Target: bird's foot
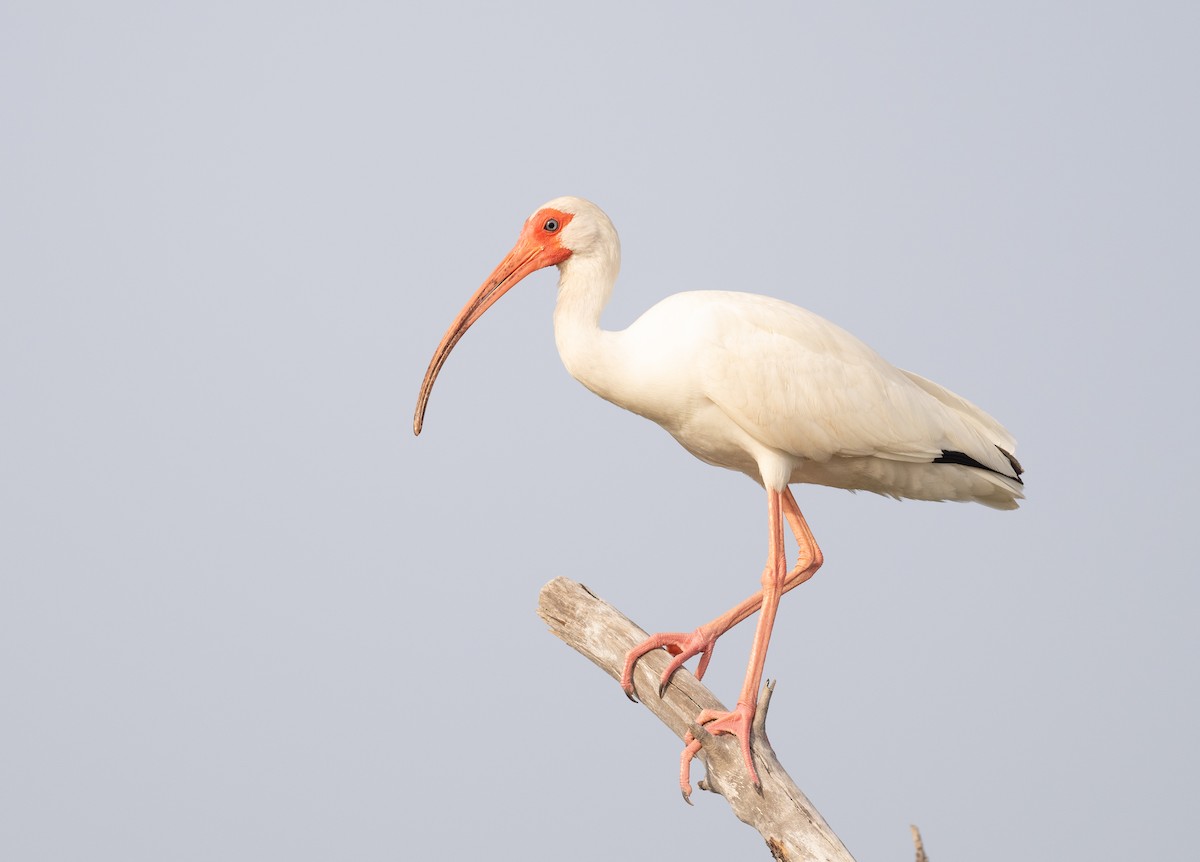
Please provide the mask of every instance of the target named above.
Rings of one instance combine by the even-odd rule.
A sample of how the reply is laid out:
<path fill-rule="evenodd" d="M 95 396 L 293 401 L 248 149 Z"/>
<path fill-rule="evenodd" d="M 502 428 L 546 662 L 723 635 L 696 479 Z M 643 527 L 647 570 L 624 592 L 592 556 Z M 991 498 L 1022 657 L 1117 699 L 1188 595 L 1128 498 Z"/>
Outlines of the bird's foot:
<path fill-rule="evenodd" d="M 711 658 L 713 648 L 720 633 L 713 626 L 705 625 L 690 633 L 675 632 L 654 634 L 627 653 L 620 685 L 630 699 L 636 701 L 633 683 L 633 672 L 636 662 L 643 656 L 655 649 L 664 648 L 674 657 L 660 677 L 659 694 L 661 698 L 675 672 L 688 660 L 697 655 L 701 656 L 695 675 L 697 679 L 702 679 Z"/>
<path fill-rule="evenodd" d="M 761 782 L 754 765 L 751 750 L 751 731 L 755 715 L 755 707 L 740 701 L 732 712 L 705 709 L 699 715 L 696 722 L 710 735 L 731 734 L 738 737 L 741 749 L 748 772 L 756 790 L 761 791 Z M 680 773 L 680 787 L 685 801 L 690 804 L 691 787 L 690 782 L 690 762 L 701 749 L 701 742 L 690 730 L 684 737 L 686 746 L 681 756 Z"/>

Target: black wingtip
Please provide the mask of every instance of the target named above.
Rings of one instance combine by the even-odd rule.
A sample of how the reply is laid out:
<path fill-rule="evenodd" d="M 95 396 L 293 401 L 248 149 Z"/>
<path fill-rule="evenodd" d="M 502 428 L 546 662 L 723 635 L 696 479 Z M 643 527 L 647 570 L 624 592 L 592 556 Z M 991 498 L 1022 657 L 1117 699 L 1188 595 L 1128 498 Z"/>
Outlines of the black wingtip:
<path fill-rule="evenodd" d="M 991 468 L 965 453 L 953 450 L 943 450 L 940 456 L 934 459 L 932 463 L 946 463 L 977 468 L 999 475 L 1023 485 L 1023 480 L 1019 477 L 1023 471 L 1014 457 L 1003 449 L 998 446 L 996 448 L 1004 455 L 1013 468 L 1015 475 L 1010 475 Z"/>
<path fill-rule="evenodd" d="M 1019 481 L 1020 474 L 1023 474 L 1024 470 L 1019 462 L 1012 453 L 999 446 L 995 447 L 1005 456 L 1017 475 Z"/>

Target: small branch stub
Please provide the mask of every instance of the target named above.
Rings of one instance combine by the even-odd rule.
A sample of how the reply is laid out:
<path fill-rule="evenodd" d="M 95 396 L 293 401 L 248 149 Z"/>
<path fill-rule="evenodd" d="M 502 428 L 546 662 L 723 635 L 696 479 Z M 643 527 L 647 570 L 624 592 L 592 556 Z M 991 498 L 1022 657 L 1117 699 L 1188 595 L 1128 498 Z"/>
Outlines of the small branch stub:
<path fill-rule="evenodd" d="M 928 858 L 925 852 L 920 832 L 916 825 L 910 826 L 914 843 L 916 854 L 916 862 L 928 862 Z"/>

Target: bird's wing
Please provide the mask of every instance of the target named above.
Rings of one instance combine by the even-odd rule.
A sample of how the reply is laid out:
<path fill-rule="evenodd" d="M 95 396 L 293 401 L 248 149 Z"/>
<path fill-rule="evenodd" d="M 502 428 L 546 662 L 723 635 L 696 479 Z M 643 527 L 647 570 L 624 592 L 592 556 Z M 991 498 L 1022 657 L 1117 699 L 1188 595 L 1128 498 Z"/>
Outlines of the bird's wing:
<path fill-rule="evenodd" d="M 898 461 L 931 462 L 956 452 L 992 471 L 1015 478 L 1015 468 L 1002 450 L 1015 447 L 1012 437 L 990 416 L 944 388 L 892 366 L 854 336 L 811 312 L 778 300 L 746 294 L 728 294 L 726 301 L 715 301 L 710 312 L 718 317 L 707 329 L 712 345 L 704 355 L 708 395 L 730 418 L 762 444 L 805 459 L 823 462 L 835 457 L 871 456 Z"/>
<path fill-rule="evenodd" d="M 901 371 L 905 376 L 943 404 L 960 413 L 978 425 L 986 432 L 996 445 L 1010 453 L 1015 452 L 1017 444 L 1015 439 L 996 419 L 968 400 L 921 376 L 909 371 Z"/>

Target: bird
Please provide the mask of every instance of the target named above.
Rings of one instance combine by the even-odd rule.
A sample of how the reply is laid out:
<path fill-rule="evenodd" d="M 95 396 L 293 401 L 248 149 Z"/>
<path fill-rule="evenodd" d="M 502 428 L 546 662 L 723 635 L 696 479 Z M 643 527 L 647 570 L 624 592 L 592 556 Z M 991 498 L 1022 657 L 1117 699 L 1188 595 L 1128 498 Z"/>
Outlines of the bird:
<path fill-rule="evenodd" d="M 554 322 L 556 347 L 569 374 L 598 396 L 660 425 L 691 454 L 705 463 L 744 473 L 763 488 L 767 496 L 768 550 L 759 590 L 733 608 L 690 632 L 655 633 L 627 653 L 620 686 L 635 700 L 632 673 L 639 658 L 660 647 L 674 656 L 658 682 L 661 698 L 676 670 L 698 655 L 697 679 L 704 676 L 718 638 L 739 622 L 759 613 L 745 680 L 733 711 L 703 710 L 695 721 L 711 734 L 735 736 L 753 786 L 762 789 L 752 752 L 751 735 L 768 647 L 781 596 L 813 577 L 825 559 L 791 491 L 792 484 L 813 484 L 917 500 L 975 502 L 1000 510 L 1017 508 L 1024 486 L 1014 438 L 999 422 L 967 400 L 925 378 L 893 366 L 855 336 L 814 313 L 780 299 L 745 292 L 699 290 L 676 293 L 657 303 L 624 330 L 603 330 L 599 321 L 618 277 L 621 256 L 618 233 L 604 210 L 585 198 L 557 197 L 538 208 L 524 223 L 517 242 L 453 320 L 433 353 L 418 395 L 413 431 L 420 435 L 432 388 L 451 350 L 488 309 L 527 275 L 553 265 L 559 270 Z M 689 764 L 701 747 L 698 739 L 688 732 L 680 759 L 680 790 L 690 805 Z M 797 556 L 789 569 L 785 552 L 785 524 L 796 540 Z"/>

